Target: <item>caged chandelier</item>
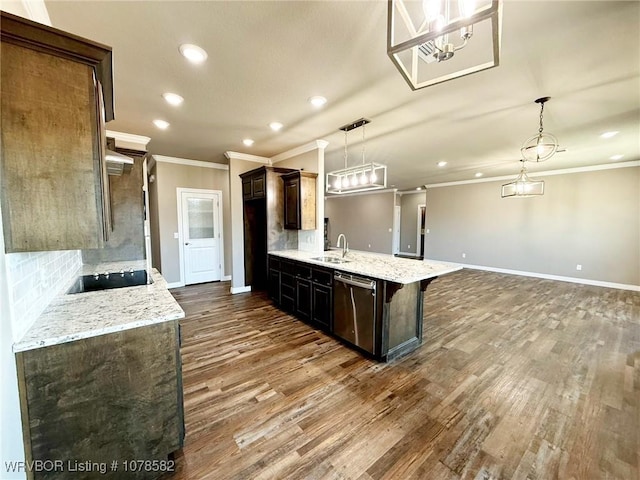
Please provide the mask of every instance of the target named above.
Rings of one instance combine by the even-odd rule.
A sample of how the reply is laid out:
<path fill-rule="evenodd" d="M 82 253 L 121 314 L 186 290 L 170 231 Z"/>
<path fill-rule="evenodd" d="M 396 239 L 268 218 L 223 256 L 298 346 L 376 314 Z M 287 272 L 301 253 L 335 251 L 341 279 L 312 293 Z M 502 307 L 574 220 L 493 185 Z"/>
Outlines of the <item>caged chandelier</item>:
<path fill-rule="evenodd" d="M 422 88 L 498 66 L 500 57 L 501 13 L 501 0 L 388 0 L 388 13 L 387 51 L 390 58 L 413 90 Z M 464 48 L 465 52 L 457 53 Z"/>
<path fill-rule="evenodd" d="M 540 196 L 544 195 L 544 181 L 531 179 L 527 174 L 526 162 L 542 162 L 547 160 L 553 156 L 558 150 L 558 142 L 555 136 L 549 133 L 544 133 L 543 122 L 544 104 L 550 100 L 550 97 L 542 97 L 535 100 L 535 103 L 540 104 L 539 126 L 538 133 L 526 140 L 521 148 L 522 159 L 520 161 L 522 164 L 520 172 L 516 179 L 512 182 L 502 185 L 501 194 L 501 198 L 524 198 Z"/>
<path fill-rule="evenodd" d="M 361 118 L 340 128 L 344 133 L 345 138 L 344 147 L 344 168 L 332 171 L 326 174 L 326 193 L 337 194 L 343 194 L 377 190 L 386 188 L 387 182 L 387 169 L 386 165 L 370 162 L 365 164 L 365 125 L 371 122 L 367 119 Z M 349 131 L 362 127 L 362 163 L 348 168 L 348 148 L 347 135 Z"/>

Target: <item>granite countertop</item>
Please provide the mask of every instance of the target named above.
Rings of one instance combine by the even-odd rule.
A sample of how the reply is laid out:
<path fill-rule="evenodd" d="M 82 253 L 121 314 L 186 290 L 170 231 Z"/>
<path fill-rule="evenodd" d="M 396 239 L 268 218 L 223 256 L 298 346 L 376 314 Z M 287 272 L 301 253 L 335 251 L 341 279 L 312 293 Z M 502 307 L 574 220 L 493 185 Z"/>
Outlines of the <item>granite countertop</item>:
<path fill-rule="evenodd" d="M 342 252 L 339 248 L 320 253 L 295 250 L 269 251 L 269 254 L 330 268 L 340 271 L 394 282 L 403 284 L 407 284 L 461 270 L 462 267 L 454 264 L 398 258 L 392 255 L 358 251 L 349 251 L 344 259 L 348 262 L 335 264 L 313 259 L 317 257 L 331 257 L 342 258 Z"/>
<path fill-rule="evenodd" d="M 125 330 L 183 318 L 185 314 L 168 290 L 166 281 L 157 270 L 153 269 L 151 273 L 153 284 L 73 294 L 59 294 L 50 304 L 21 339 L 13 345 L 13 352 L 19 352 Z M 146 269 L 146 261 L 120 262 L 95 265 L 84 265 L 77 275 L 108 272 Z"/>

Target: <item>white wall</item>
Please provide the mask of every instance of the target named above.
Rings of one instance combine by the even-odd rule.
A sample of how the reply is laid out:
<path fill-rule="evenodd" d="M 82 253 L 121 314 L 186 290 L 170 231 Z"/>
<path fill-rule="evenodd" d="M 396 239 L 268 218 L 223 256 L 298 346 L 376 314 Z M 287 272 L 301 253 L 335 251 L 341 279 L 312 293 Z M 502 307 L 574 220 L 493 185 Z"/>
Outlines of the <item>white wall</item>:
<path fill-rule="evenodd" d="M 588 282 L 602 282 L 624 286 L 640 286 L 640 166 L 635 162 L 629 162 L 629 166 L 607 169 L 535 176 L 545 181 L 545 194 L 537 198 L 500 198 L 500 187 L 506 181 L 491 181 L 433 188 L 427 187 L 427 226 L 430 231 L 425 240 L 426 258 L 505 270 L 578 279 Z"/>
<path fill-rule="evenodd" d="M 303 153 L 292 155 L 282 160 L 278 160 L 279 155 L 273 158 L 273 165 L 278 167 L 287 168 L 292 168 L 318 174 L 316 181 L 316 229 L 305 231 L 302 230 L 298 231 L 298 249 L 307 251 L 320 252 L 324 249 L 324 168 L 324 151 L 327 142 L 319 141 L 307 146 L 310 150 Z"/>

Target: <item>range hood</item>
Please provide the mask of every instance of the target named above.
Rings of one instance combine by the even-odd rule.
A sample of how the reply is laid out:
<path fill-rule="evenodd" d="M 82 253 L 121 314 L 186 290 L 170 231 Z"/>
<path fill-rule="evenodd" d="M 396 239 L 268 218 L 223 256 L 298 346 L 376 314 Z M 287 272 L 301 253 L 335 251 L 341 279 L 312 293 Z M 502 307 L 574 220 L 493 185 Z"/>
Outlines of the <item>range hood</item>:
<path fill-rule="evenodd" d="M 107 148 L 105 159 L 106 159 L 107 171 L 108 175 L 114 175 L 118 176 L 130 171 L 134 162 L 133 158 L 121 154 Z"/>

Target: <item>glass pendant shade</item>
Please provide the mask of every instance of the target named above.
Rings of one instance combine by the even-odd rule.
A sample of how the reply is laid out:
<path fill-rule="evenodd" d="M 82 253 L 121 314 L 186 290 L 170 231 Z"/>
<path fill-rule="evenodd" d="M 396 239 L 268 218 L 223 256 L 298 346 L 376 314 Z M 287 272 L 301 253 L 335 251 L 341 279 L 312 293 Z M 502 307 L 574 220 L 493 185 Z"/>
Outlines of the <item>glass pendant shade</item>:
<path fill-rule="evenodd" d="M 526 170 L 523 166 L 521 171 L 517 178 L 512 182 L 502 185 L 502 189 L 501 198 L 508 198 L 512 197 L 523 198 L 538 196 L 542 196 L 544 193 L 544 181 L 533 180 L 528 177 Z"/>

